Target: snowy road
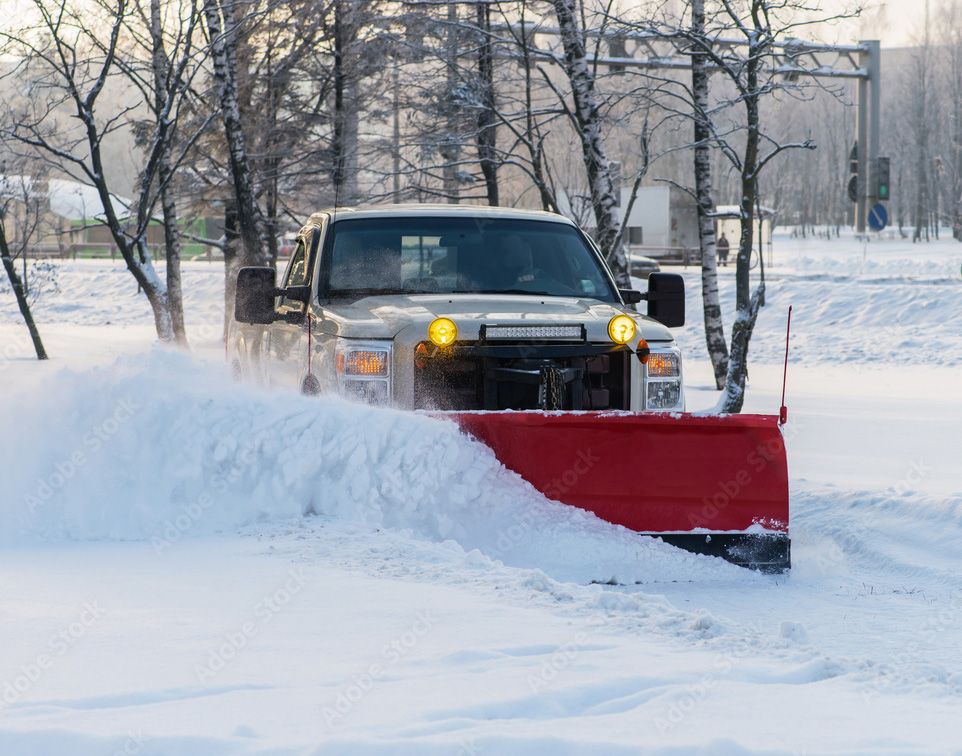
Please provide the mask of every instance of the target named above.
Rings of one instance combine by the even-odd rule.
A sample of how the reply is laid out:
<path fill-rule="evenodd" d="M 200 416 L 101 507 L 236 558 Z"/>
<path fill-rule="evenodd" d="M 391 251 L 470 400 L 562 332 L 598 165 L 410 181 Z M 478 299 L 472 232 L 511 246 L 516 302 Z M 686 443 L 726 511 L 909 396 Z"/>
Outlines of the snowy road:
<path fill-rule="evenodd" d="M 211 361 L 147 351 L 149 319 L 122 272 L 106 266 L 66 266 L 60 287 L 81 295 L 78 306 L 55 294 L 40 304 L 39 317 L 55 361 L 34 365 L 9 300 L 0 290 L 0 380 L 8 390 L 0 410 L 0 754 L 433 753 L 845 752 L 944 753 L 962 749 L 962 391 L 962 252 L 947 243 L 916 250 L 899 242 L 876 243 L 866 256 L 852 242 L 784 242 L 754 346 L 748 409 L 773 412 L 778 403 L 784 312 L 791 301 L 796 313 L 789 387 L 794 569 L 785 577 L 765 577 L 651 542 L 540 498 L 444 423 L 330 401 L 269 394 L 227 385 L 215 355 L 219 276 L 216 267 L 188 266 L 189 316 Z M 685 332 L 689 407 L 712 405 L 694 296 Z M 112 289 L 109 306 L 92 303 L 94 289 Z"/>

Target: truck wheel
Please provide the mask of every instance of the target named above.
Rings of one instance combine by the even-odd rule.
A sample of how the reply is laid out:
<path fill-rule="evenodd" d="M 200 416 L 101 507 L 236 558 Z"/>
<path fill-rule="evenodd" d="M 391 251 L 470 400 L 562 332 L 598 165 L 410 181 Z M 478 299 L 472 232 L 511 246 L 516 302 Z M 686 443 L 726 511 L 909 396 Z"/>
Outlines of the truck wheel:
<path fill-rule="evenodd" d="M 312 374 L 308 374 L 303 380 L 301 390 L 302 394 L 309 396 L 314 396 L 320 393 L 320 384 L 316 377 Z"/>

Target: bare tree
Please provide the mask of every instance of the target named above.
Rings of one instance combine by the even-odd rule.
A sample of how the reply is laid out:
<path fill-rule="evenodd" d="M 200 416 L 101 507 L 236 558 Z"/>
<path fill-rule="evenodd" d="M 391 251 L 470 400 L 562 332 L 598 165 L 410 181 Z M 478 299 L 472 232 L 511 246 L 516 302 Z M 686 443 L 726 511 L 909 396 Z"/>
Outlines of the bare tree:
<path fill-rule="evenodd" d="M 703 35 L 688 34 L 688 43 L 722 74 L 734 92 L 729 104 L 742 110 L 736 128 L 726 135 L 718 129 L 719 113 L 714 115 L 712 142 L 737 172 L 739 188 L 740 232 L 735 276 L 736 286 L 736 307 L 725 387 L 717 406 L 719 412 L 740 412 L 744 403 L 749 345 L 759 311 L 764 301 L 765 285 L 763 277 L 753 292 L 750 277 L 751 259 L 754 248 L 754 227 L 759 204 L 759 183 L 763 170 L 779 155 L 793 149 L 813 150 L 816 146 L 810 138 L 799 141 L 781 141 L 773 137 L 763 120 L 761 107 L 763 102 L 779 91 L 799 92 L 801 84 L 781 79 L 774 64 L 777 42 L 788 37 L 799 24 L 811 23 L 810 19 L 796 21 L 793 13 L 803 8 L 797 3 L 766 0 L 749 0 L 743 5 L 723 2 Z M 740 44 L 718 47 L 714 38 L 725 34 L 738 34 Z M 740 144 L 732 138 L 737 133 Z"/>
<path fill-rule="evenodd" d="M 477 147 L 480 169 L 484 177 L 488 204 L 492 206 L 499 206 L 497 138 L 497 125 L 494 68 L 494 55 L 491 25 L 491 10 L 489 2 L 476 2 L 476 17 L 478 32 L 477 59 L 477 78 L 480 104 L 477 115 Z"/>
<path fill-rule="evenodd" d="M 19 230 L 20 244 L 19 254 L 25 258 L 30 240 L 42 222 L 42 212 L 33 177 L 20 176 L 16 180 L 3 173 L 0 177 L 0 255 L 6 275 L 9 281 L 32 342 L 38 360 L 46 360 L 48 356 L 32 313 L 25 283 L 16 270 L 15 259 L 16 254 L 12 248 L 6 232 L 7 219 L 11 208 L 17 201 L 24 204 L 23 223 Z M 10 183 L 18 180 L 19 186 Z"/>
<path fill-rule="evenodd" d="M 122 76 L 125 51 L 121 37 L 133 21 L 134 8 L 125 0 L 116 3 L 102 2 L 79 8 L 63 0 L 33 0 L 36 22 L 0 34 L 2 53 L 17 60 L 9 75 L 33 82 L 34 96 L 21 104 L 4 125 L 3 137 L 45 157 L 60 170 L 96 188 L 103 211 L 100 221 L 105 225 L 128 268 L 151 305 L 157 334 L 162 341 L 174 341 L 176 337 L 167 288 L 156 272 L 146 237 L 158 196 L 161 157 L 168 148 L 169 125 L 176 121 L 183 89 L 177 87 L 166 100 L 157 126 L 145 141 L 137 198 L 130 204 L 119 201 L 108 181 L 104 155 L 105 141 L 127 127 L 128 117 L 146 104 L 128 100 L 118 113 L 106 113 L 99 109 L 103 93 Z M 64 129 L 59 116 L 68 109 L 80 125 L 76 130 Z"/>
<path fill-rule="evenodd" d="M 118 56 L 118 66 L 133 85 L 141 91 L 151 117 L 138 124 L 139 143 L 146 148 L 154 138 L 158 141 L 155 172 L 156 192 L 162 212 L 166 266 L 167 294 L 174 337 L 181 345 L 186 345 L 187 337 L 184 319 L 181 271 L 181 228 L 175 195 L 175 174 L 194 143 L 210 122 L 210 116 L 189 136 L 181 135 L 179 113 L 179 101 L 184 91 L 190 87 L 203 61 L 204 51 L 196 46 L 196 35 L 201 18 L 199 4 L 194 0 L 163 3 L 159 0 L 134 0 L 132 18 L 127 21 L 126 30 L 133 42 L 133 49 L 127 56 Z"/>
<path fill-rule="evenodd" d="M 577 0 L 552 0 L 564 51 L 563 67 L 570 85 L 571 104 L 566 110 L 580 140 L 592 209 L 594 214 L 596 239 L 620 288 L 627 289 L 631 287 L 627 259 L 621 237 L 617 206 L 621 189 L 616 183 L 611 161 L 607 154 L 602 126 L 601 101 L 596 92 L 595 76 L 589 61 Z"/>
<path fill-rule="evenodd" d="M 710 154 L 712 129 L 709 95 L 710 75 L 708 57 L 696 45 L 691 54 L 691 91 L 694 138 L 693 144 L 695 193 L 698 211 L 698 226 L 701 257 L 703 315 L 707 349 L 712 365 L 717 389 L 724 387 L 728 371 L 728 355 L 718 289 L 714 210 L 715 204 L 712 187 L 711 160 Z M 696 39 L 705 39 L 705 13 L 704 0 L 691 0 L 691 35 Z"/>
<path fill-rule="evenodd" d="M 241 43 L 241 25 L 246 4 L 240 0 L 203 0 L 205 20 L 210 41 L 210 53 L 224 131 L 233 196 L 231 217 L 238 225 L 240 248 L 234 246 L 231 229 L 225 228 L 226 236 L 224 250 L 225 272 L 225 334 L 236 290 L 237 273 L 241 267 L 263 265 L 268 261 L 269 236 L 268 228 L 256 196 L 253 167 L 248 148 L 241 108 L 238 81 L 238 49 Z"/>

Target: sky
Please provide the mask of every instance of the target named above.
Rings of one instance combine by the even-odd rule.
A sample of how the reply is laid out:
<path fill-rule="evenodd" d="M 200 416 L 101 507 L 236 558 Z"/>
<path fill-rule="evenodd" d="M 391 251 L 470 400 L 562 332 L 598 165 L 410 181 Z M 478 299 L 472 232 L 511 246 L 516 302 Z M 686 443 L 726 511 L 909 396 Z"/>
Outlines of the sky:
<path fill-rule="evenodd" d="M 909 46 L 922 35 L 925 15 L 925 0 L 886 0 L 882 2 L 865 2 L 865 9 L 859 18 L 846 20 L 837 24 L 825 25 L 817 29 L 817 36 L 827 41 L 842 43 L 871 39 L 879 39 L 884 47 L 900 47 Z M 821 8 L 820 16 L 829 13 L 843 13 L 854 4 L 845 0 L 822 0 L 819 4 Z M 932 7 L 936 7 L 938 0 L 934 0 Z"/>
<path fill-rule="evenodd" d="M 811 32 L 807 37 L 816 37 L 824 41 L 844 43 L 857 41 L 861 39 L 879 39 L 884 47 L 900 47 L 910 45 L 914 39 L 921 36 L 924 16 L 924 6 L 927 0 L 861 0 L 866 9 L 860 18 L 820 27 L 812 27 Z M 844 13 L 852 8 L 859 0 L 809 0 L 810 4 L 819 7 L 818 15 Z M 5 11 L 15 11 L 5 14 L 5 20 L 0 18 L 0 29 L 19 17 L 17 11 L 30 6 L 29 0 L 2 0 Z M 934 9 L 941 0 L 928 0 Z M 80 3 L 84 0 L 67 0 L 71 2 Z"/>

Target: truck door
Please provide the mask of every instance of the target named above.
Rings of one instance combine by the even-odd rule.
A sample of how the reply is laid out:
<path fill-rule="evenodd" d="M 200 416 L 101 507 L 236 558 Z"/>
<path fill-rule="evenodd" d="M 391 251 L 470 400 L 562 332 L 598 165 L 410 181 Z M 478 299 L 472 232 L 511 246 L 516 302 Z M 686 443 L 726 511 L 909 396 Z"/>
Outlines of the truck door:
<path fill-rule="evenodd" d="M 270 380 L 273 385 L 299 388 L 306 373 L 307 359 L 307 322 L 306 317 L 301 323 L 285 322 L 284 318 L 290 314 L 298 313 L 305 314 L 309 305 L 299 301 L 281 297 L 277 304 L 278 320 L 271 325 L 270 352 Z M 298 237 L 282 283 L 282 287 L 310 285 L 312 278 L 310 272 L 314 257 L 318 233 L 316 229 Z"/>

